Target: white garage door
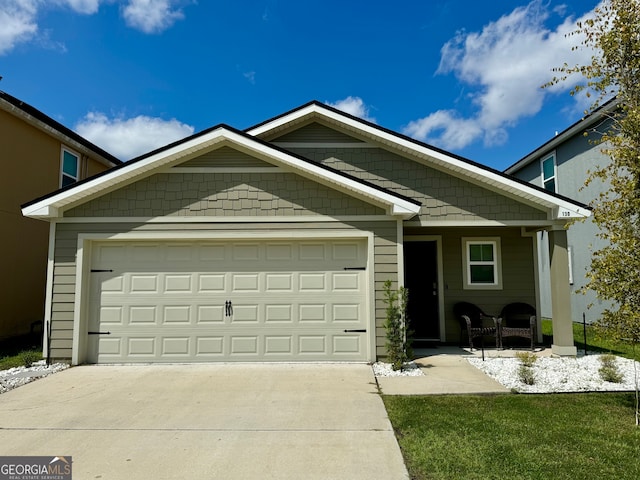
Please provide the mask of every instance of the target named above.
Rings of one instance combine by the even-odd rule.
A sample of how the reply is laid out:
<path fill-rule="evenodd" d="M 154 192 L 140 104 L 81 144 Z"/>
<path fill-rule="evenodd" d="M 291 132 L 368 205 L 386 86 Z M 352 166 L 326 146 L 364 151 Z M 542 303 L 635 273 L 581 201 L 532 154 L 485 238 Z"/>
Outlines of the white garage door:
<path fill-rule="evenodd" d="M 243 361 L 367 361 L 368 336 L 366 319 L 367 261 L 365 240 L 323 240 L 319 241 L 213 242 L 109 242 L 95 244 L 92 249 L 90 314 L 88 321 L 88 361 L 95 363 Z"/>

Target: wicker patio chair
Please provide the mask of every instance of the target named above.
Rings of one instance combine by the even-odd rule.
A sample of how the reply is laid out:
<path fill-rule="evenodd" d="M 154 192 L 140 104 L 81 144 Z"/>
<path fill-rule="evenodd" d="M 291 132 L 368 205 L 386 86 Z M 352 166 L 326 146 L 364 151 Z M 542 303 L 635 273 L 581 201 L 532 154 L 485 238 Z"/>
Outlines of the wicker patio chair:
<path fill-rule="evenodd" d="M 500 317 L 500 330 L 501 344 L 506 337 L 520 337 L 530 339 L 531 349 L 533 351 L 536 332 L 536 313 L 535 308 L 528 304 L 519 302 L 506 305 L 502 310 Z"/>
<path fill-rule="evenodd" d="M 454 314 L 458 320 L 461 328 L 460 337 L 460 346 L 462 346 L 462 341 L 465 331 L 467 332 L 470 349 L 474 349 L 473 338 L 479 338 L 483 339 L 484 336 L 491 336 L 496 338 L 496 347 L 501 349 L 501 338 L 499 334 L 499 319 L 491 315 L 484 313 L 479 307 L 474 304 L 466 302 L 459 302 L 454 305 Z M 491 319 L 491 324 L 485 326 L 484 319 Z"/>

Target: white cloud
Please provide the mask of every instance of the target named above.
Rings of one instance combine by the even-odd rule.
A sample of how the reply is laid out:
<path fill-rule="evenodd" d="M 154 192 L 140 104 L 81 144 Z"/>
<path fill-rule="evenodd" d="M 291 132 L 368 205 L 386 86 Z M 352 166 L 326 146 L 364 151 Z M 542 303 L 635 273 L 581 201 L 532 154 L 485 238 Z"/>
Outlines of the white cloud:
<path fill-rule="evenodd" d="M 194 128 L 175 119 L 168 120 L 140 115 L 136 117 L 127 119 L 123 118 L 117 118 L 109 119 L 105 114 L 98 112 L 89 112 L 74 128 L 79 134 L 122 160 L 128 160 L 193 134 Z"/>
<path fill-rule="evenodd" d="M 70 7 L 73 10 L 78 13 L 90 15 L 98 12 L 100 4 L 106 2 L 103 0 L 57 0 L 56 4 L 57 3 Z"/>
<path fill-rule="evenodd" d="M 159 33 L 171 27 L 176 21 L 185 18 L 182 10 L 173 8 L 176 0 L 129 0 L 128 4 L 122 10 L 122 14 L 128 26 L 141 30 L 145 33 Z"/>
<path fill-rule="evenodd" d="M 551 15 L 548 3 L 543 4 L 540 0 L 534 0 L 527 6 L 517 8 L 510 13 L 487 25 L 479 32 L 461 32 L 443 46 L 441 50 L 441 62 L 436 73 L 443 74 L 453 73 L 471 92 L 468 97 L 476 111 L 468 118 L 463 118 L 449 110 L 439 111 L 410 123 L 404 130 L 406 134 L 448 149 L 459 149 L 481 139 L 488 146 L 505 143 L 508 137 L 507 130 L 522 118 L 535 115 L 540 111 L 546 96 L 570 89 L 573 85 L 569 82 L 546 89 L 539 88 L 553 77 L 552 69 L 565 63 L 589 63 L 592 53 L 584 49 L 571 50 L 580 40 L 576 35 L 569 38 L 565 35 L 575 30 L 577 20 L 571 17 L 567 18 L 552 31 L 544 25 Z M 591 11 L 582 17 L 590 16 Z"/>
<path fill-rule="evenodd" d="M 38 28 L 36 21 L 38 2 L 34 0 L 7 0 L 0 3 L 0 55 L 4 55 L 13 49 L 17 45 L 29 41 L 36 35 Z"/>
<path fill-rule="evenodd" d="M 127 25 L 140 30 L 145 33 L 159 33 L 171 27 L 175 22 L 184 18 L 182 10 L 175 5 L 179 3 L 184 3 L 188 0 L 129 0 L 125 1 L 111 0 L 0 0 L 0 55 L 5 55 L 15 48 L 18 44 L 25 43 L 40 38 L 42 45 L 48 45 L 52 43 L 49 39 L 50 32 L 39 33 L 38 16 L 44 9 L 67 8 L 77 14 L 92 15 L 97 13 L 101 5 L 106 4 L 122 3 L 121 13 Z"/>
<path fill-rule="evenodd" d="M 325 102 L 330 106 L 347 113 L 373 123 L 376 123 L 375 118 L 369 116 L 369 107 L 366 106 L 363 100 L 359 97 L 348 96 L 347 98 L 338 101 L 334 103 Z"/>

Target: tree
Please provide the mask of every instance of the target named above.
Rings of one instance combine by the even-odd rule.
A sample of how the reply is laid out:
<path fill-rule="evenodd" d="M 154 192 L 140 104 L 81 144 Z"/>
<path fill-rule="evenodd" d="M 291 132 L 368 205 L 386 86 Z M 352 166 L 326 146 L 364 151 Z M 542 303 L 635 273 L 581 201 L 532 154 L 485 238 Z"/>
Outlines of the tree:
<path fill-rule="evenodd" d="M 570 66 L 566 64 L 555 71 L 560 74 L 549 85 L 574 79 L 578 75 L 583 80 L 570 91 L 572 95 L 582 93 L 593 98 L 592 111 L 598 109 L 604 101 L 615 97 L 615 109 L 600 109 L 598 113 L 609 117 L 612 125 L 596 140 L 602 147 L 602 152 L 612 160 L 589 174 L 586 185 L 598 179 L 608 182 L 610 188 L 592 201 L 593 221 L 599 228 L 598 236 L 608 241 L 606 246 L 594 252 L 585 288 L 594 290 L 599 298 L 611 301 L 612 306 L 604 311 L 596 326 L 611 339 L 637 343 L 640 339 L 640 0 L 605 0 L 595 11 L 594 17 L 576 25 L 577 29 L 570 34 L 581 39 L 574 49 L 583 48 L 592 49 L 593 53 L 590 64 Z"/>

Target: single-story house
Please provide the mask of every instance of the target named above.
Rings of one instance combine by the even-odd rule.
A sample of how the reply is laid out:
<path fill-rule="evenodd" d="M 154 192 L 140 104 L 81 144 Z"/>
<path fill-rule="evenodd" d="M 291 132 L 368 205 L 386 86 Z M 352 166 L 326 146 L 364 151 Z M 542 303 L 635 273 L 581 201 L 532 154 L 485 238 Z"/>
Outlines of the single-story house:
<path fill-rule="evenodd" d="M 540 306 L 537 288 L 536 231 L 548 230 L 551 247 L 554 354 L 574 355 L 569 294 L 566 221 L 591 214 L 587 206 L 313 101 L 243 131 L 224 125 L 213 127 L 24 205 L 23 215 L 51 222 L 45 320 L 51 328 L 50 357 L 82 363 L 253 361 L 372 361 L 385 356 L 385 280 L 408 287 L 411 326 L 418 341 L 459 342 L 460 328 L 452 310 L 456 302 L 469 301 L 494 314 L 509 302 L 522 301 Z"/>

